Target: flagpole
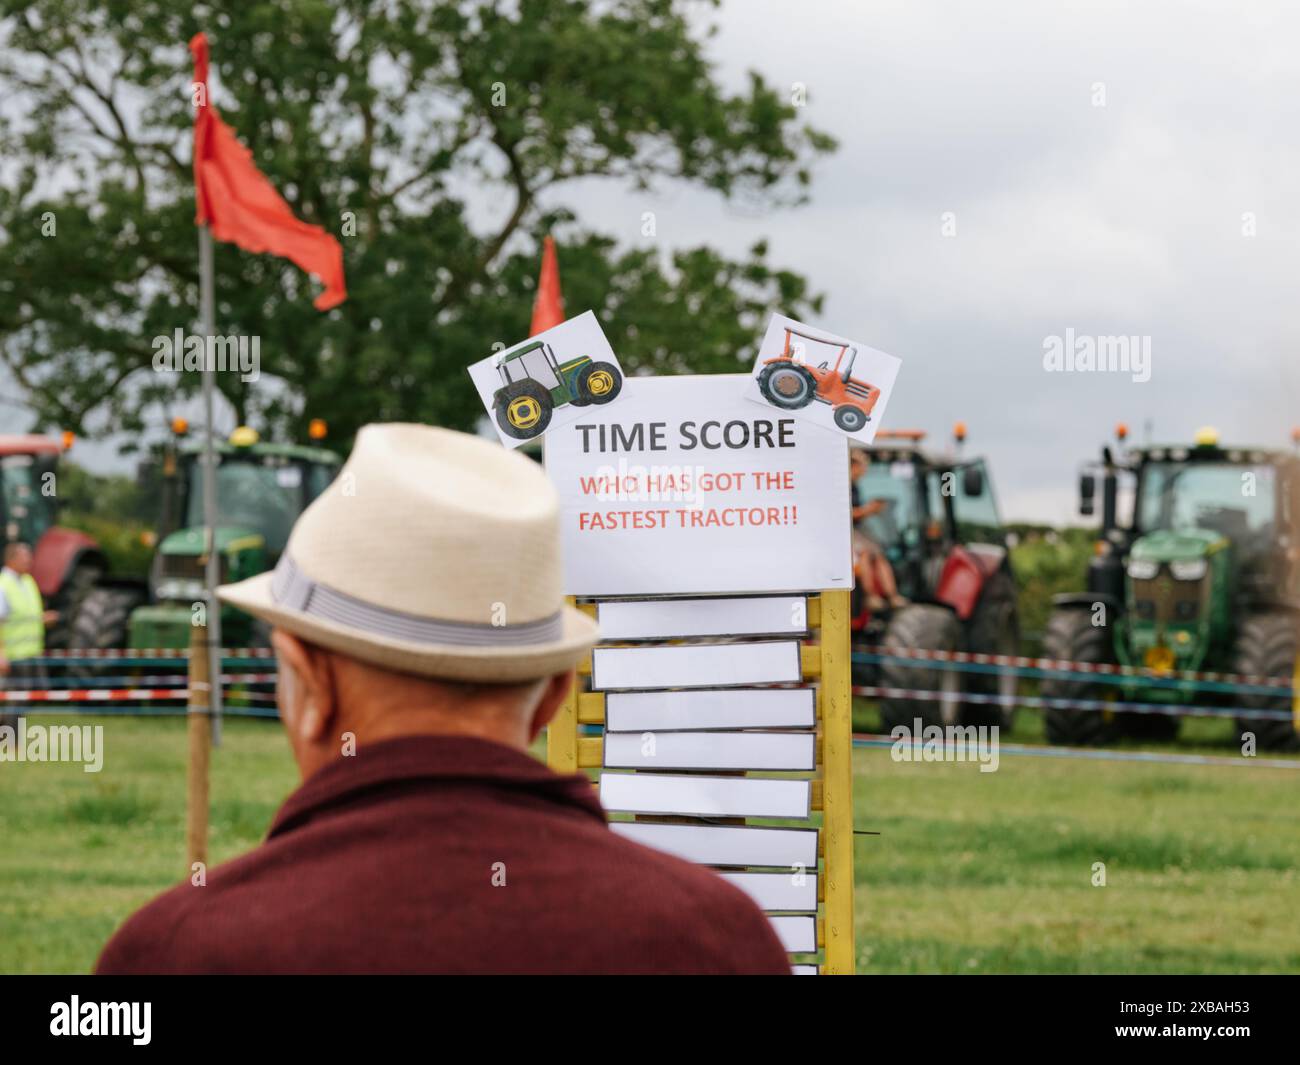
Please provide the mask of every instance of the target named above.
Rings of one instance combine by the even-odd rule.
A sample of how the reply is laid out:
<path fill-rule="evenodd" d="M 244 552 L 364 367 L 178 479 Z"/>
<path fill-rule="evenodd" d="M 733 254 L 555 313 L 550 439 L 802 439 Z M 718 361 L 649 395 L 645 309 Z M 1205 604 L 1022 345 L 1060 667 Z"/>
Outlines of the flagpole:
<path fill-rule="evenodd" d="M 209 225 L 199 224 L 201 332 L 204 338 L 204 364 L 201 372 L 204 409 L 203 494 L 206 552 L 205 584 L 208 643 L 209 707 L 213 745 L 221 746 L 223 700 L 221 658 L 221 619 L 216 590 L 220 580 L 216 533 L 217 522 L 216 467 L 214 436 L 214 410 L 215 372 L 212 341 L 215 320 L 213 268 L 213 243 Z"/>

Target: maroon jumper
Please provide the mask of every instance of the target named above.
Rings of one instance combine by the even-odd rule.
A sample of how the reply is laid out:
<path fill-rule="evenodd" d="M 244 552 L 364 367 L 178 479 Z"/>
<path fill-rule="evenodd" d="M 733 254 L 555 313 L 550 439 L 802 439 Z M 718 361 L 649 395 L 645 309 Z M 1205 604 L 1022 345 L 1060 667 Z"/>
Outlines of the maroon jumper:
<path fill-rule="evenodd" d="M 708 871 L 612 834 L 586 776 L 559 776 L 526 753 L 487 740 L 456 736 L 414 736 L 375 743 L 322 768 L 296 790 L 279 810 L 266 840 L 253 851 L 208 871 L 206 886 L 177 885 L 132 916 L 109 941 L 96 966 L 99 973 L 271 973 L 776 974 L 789 972 L 788 958 L 766 918 L 746 895 Z"/>

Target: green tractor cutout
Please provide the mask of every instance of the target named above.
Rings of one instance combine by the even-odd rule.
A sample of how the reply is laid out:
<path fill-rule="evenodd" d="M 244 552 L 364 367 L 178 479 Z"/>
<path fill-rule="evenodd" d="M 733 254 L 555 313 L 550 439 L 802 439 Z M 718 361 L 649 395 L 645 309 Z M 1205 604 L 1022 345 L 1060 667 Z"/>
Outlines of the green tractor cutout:
<path fill-rule="evenodd" d="M 602 405 L 612 401 L 621 391 L 623 377 L 618 367 L 611 363 L 593 361 L 589 356 L 580 356 L 559 364 L 549 343 L 536 341 L 502 356 L 497 366 L 502 384 L 493 395 L 492 406 L 497 423 L 505 434 L 517 439 L 531 439 L 542 434 L 548 426 L 555 408 L 570 404 L 577 406 Z M 543 366 L 556 383 L 549 386 L 533 375 Z M 531 365 L 524 358 L 532 355 Z"/>

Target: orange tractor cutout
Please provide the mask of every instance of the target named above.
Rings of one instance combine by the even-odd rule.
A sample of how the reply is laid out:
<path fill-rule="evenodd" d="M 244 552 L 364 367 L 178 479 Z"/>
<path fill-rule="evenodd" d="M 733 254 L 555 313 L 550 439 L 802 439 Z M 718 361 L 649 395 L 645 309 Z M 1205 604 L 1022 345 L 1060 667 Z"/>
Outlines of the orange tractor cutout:
<path fill-rule="evenodd" d="M 882 391 L 876 386 L 851 375 L 859 349 L 851 345 L 786 328 L 784 347 L 780 355 L 765 360 L 757 379 L 758 390 L 769 403 L 783 410 L 800 410 L 815 400 L 832 406 L 834 423 L 843 431 L 853 433 L 860 431 L 870 419 Z M 795 338 L 839 350 L 832 366 L 828 358 L 815 365 L 805 360 L 802 346 Z"/>

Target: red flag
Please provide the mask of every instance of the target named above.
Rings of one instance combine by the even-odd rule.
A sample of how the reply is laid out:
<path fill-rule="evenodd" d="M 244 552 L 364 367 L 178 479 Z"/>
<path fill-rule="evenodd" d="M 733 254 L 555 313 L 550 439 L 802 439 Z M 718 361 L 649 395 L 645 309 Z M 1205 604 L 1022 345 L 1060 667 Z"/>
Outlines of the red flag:
<path fill-rule="evenodd" d="M 252 253 L 267 252 L 288 259 L 322 281 L 326 288 L 314 301 L 315 308 L 325 311 L 341 303 L 346 297 L 341 244 L 323 229 L 300 221 L 253 162 L 250 151 L 239 142 L 233 130 L 220 119 L 208 96 L 209 55 L 205 33 L 200 32 L 188 43 L 195 61 L 195 82 L 203 86 L 195 120 L 194 163 L 198 225 L 209 224 L 214 239 L 235 244 Z"/>
<path fill-rule="evenodd" d="M 560 285 L 558 263 L 553 238 L 549 235 L 544 238 L 542 265 L 534 304 L 530 329 L 530 336 L 534 336 L 563 322 L 565 317 Z"/>

